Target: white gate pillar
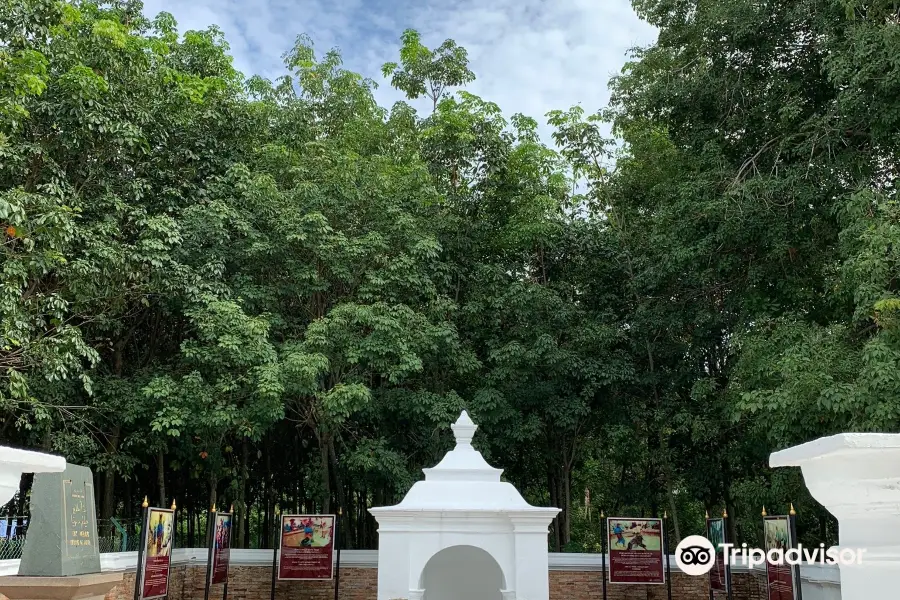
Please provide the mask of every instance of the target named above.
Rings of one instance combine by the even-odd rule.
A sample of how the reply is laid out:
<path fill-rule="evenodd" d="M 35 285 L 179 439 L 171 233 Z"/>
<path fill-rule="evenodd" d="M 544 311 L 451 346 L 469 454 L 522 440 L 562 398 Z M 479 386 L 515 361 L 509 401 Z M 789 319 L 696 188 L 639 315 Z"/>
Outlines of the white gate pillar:
<path fill-rule="evenodd" d="M 799 466 L 811 495 L 839 520 L 839 549 L 844 550 L 864 551 L 857 564 L 840 564 L 842 600 L 864 600 L 896 597 L 900 578 L 900 434 L 863 434 L 847 433 L 824 438 L 774 453 L 770 457 L 770 467 Z"/>
<path fill-rule="evenodd" d="M 522 596 L 524 600 L 534 598 L 549 599 L 549 561 L 547 549 L 548 525 L 545 517 L 524 515 L 517 515 L 510 518 L 515 534 L 515 553 L 516 559 L 514 579 L 516 587 L 508 586 L 515 590 L 522 590 L 524 594 L 534 594 Z"/>

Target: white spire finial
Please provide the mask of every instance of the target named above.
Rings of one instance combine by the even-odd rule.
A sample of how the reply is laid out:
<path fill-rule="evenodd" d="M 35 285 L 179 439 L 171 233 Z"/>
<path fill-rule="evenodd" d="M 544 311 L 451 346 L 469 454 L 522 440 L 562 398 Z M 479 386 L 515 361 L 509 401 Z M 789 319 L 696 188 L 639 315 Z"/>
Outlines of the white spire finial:
<path fill-rule="evenodd" d="M 467 412 L 463 411 L 458 419 L 451 427 L 455 435 L 457 447 L 464 446 L 470 446 L 477 427 L 470 418 Z"/>

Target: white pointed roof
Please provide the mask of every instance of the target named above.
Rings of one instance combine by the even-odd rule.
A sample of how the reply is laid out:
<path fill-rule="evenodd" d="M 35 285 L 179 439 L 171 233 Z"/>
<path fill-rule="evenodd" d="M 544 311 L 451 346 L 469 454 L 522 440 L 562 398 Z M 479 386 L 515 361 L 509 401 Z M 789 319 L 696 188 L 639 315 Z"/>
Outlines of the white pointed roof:
<path fill-rule="evenodd" d="M 446 454 L 438 465 L 429 469 L 423 469 L 425 480 L 415 483 L 401 503 L 395 506 L 372 509 L 373 514 L 394 511 L 416 511 L 435 510 L 444 512 L 461 511 L 502 512 L 528 512 L 549 510 L 530 506 L 511 483 L 500 481 L 502 469 L 492 468 L 471 443 L 477 427 L 464 410 L 457 421 L 451 426 L 456 439 L 456 447 Z"/>

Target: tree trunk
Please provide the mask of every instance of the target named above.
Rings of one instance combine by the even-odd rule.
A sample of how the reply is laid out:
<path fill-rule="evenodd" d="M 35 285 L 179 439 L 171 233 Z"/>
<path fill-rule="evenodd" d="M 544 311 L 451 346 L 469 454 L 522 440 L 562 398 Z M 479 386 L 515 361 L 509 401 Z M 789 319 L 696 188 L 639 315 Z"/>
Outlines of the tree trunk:
<path fill-rule="evenodd" d="M 296 512 L 301 513 L 305 502 L 305 494 L 304 477 L 299 476 L 296 478 L 297 484 L 297 489 L 295 503 Z M 300 442 L 300 437 L 298 434 L 295 438 L 295 455 L 296 463 L 295 467 L 298 473 L 301 472 L 301 467 L 303 464 Z"/>
<path fill-rule="evenodd" d="M 353 527 L 353 540 L 357 548 L 361 549 L 364 548 L 362 521 L 362 516 L 360 508 L 362 503 L 362 490 L 357 490 L 355 493 L 355 497 L 351 494 L 351 499 L 352 511 L 350 511 L 348 516 L 352 519 Z M 362 483 L 363 487 L 364 489 L 364 483 Z"/>
<path fill-rule="evenodd" d="M 615 501 L 613 502 L 612 511 L 613 513 L 617 512 L 621 499 L 621 490 L 623 489 L 625 481 L 627 465 L 623 463 L 621 470 L 619 483 L 616 489 Z"/>
<path fill-rule="evenodd" d="M 828 519 L 823 510 L 820 510 L 818 518 L 819 528 L 819 537 L 822 543 L 826 544 L 826 547 L 829 547 L 828 536 Z M 799 540 L 795 540 L 795 542 L 799 542 Z"/>
<path fill-rule="evenodd" d="M 257 542 L 256 547 L 259 549 L 265 549 L 267 546 L 266 541 L 267 535 L 267 531 L 263 523 L 265 510 L 265 497 L 264 494 L 259 499 L 263 501 L 260 503 L 261 510 L 257 510 Z"/>
<path fill-rule="evenodd" d="M 28 493 L 33 483 L 34 473 L 25 473 L 21 476 L 19 486 L 18 495 L 15 508 L 16 524 L 16 529 L 20 535 L 25 526 L 24 516 L 25 518 L 28 497 Z"/>
<path fill-rule="evenodd" d="M 166 501 L 167 499 L 165 481 L 165 472 L 164 451 L 160 449 L 157 454 L 157 481 L 159 492 L 159 507 L 167 507 Z"/>
<path fill-rule="evenodd" d="M 676 545 L 682 538 L 681 537 L 680 527 L 677 508 L 673 491 L 670 482 L 667 486 L 667 493 L 669 505 L 669 509 L 674 531 L 674 537 Z"/>
<path fill-rule="evenodd" d="M 245 528 L 244 524 L 247 517 L 247 485 L 249 478 L 249 439 L 243 436 L 242 443 L 241 470 L 240 481 L 237 494 L 238 496 L 236 504 L 237 512 L 234 516 L 235 520 L 235 528 L 238 534 L 237 539 L 237 548 L 245 548 Z"/>
<path fill-rule="evenodd" d="M 571 540 L 571 512 L 572 508 L 571 499 L 571 469 L 567 466 L 563 474 L 564 512 L 563 547 L 567 546 Z"/>
<path fill-rule="evenodd" d="M 124 481 L 125 489 L 125 495 L 126 501 L 124 505 L 123 515 L 125 519 L 129 520 L 134 518 L 135 506 L 133 490 L 133 483 L 131 479 L 127 479 Z"/>
<path fill-rule="evenodd" d="M 328 449 L 331 462 L 331 469 L 334 482 L 336 497 L 338 505 L 338 509 L 342 511 L 346 509 L 346 497 L 334 444 L 334 438 L 329 436 L 328 445 Z M 347 548 L 347 536 L 339 530 L 338 533 L 343 547 Z"/>
<path fill-rule="evenodd" d="M 322 512 L 326 514 L 330 512 L 331 504 L 331 488 L 330 461 L 329 459 L 330 451 L 326 434 L 320 432 L 317 437 L 319 441 L 320 458 L 321 480 L 323 487 Z"/>
<path fill-rule="evenodd" d="M 267 440 L 265 453 L 266 455 L 266 500 L 265 523 L 265 534 L 263 538 L 266 544 L 265 548 L 270 548 L 269 544 L 274 543 L 273 532 L 276 527 L 280 528 L 280 523 L 276 523 L 275 506 L 275 498 L 273 477 L 271 461 L 271 437 Z"/>
<path fill-rule="evenodd" d="M 727 527 L 728 543 L 737 543 L 737 533 L 735 525 L 735 519 L 736 515 L 734 511 L 734 507 L 731 496 L 730 485 L 726 480 L 724 492 L 725 509 L 726 509 L 728 516 L 727 521 Z"/>
<path fill-rule="evenodd" d="M 189 504 L 187 519 L 187 534 L 189 539 L 188 543 L 188 547 L 194 547 L 194 528 L 193 509 Z"/>
<path fill-rule="evenodd" d="M 252 544 L 251 537 L 251 511 L 252 503 L 246 504 L 244 520 L 243 518 L 244 525 L 242 529 L 243 533 L 243 538 L 246 542 L 246 547 L 250 548 Z"/>
<path fill-rule="evenodd" d="M 185 534 L 188 538 L 187 547 L 192 547 L 193 538 L 192 537 L 191 523 L 192 509 L 193 501 L 188 502 L 189 498 L 186 492 L 188 488 L 192 486 L 190 482 L 190 472 L 187 465 L 187 460 L 182 464 L 181 477 L 181 485 L 180 489 L 184 491 L 182 500 L 185 504 L 187 509 L 186 518 L 185 522 L 184 522 Z"/>
<path fill-rule="evenodd" d="M 556 552 L 561 552 L 561 520 L 564 518 L 561 512 L 554 520 L 552 524 L 554 548 Z M 549 493 L 552 506 L 559 506 L 559 498 L 556 478 L 551 471 L 548 475 Z"/>
<path fill-rule="evenodd" d="M 661 474 L 664 480 L 663 483 L 666 491 L 670 514 L 675 534 L 676 543 L 681 540 L 679 518 L 673 490 L 673 480 L 672 465 L 669 452 L 669 439 L 662 426 L 659 430 L 659 442 L 661 462 Z"/>
<path fill-rule="evenodd" d="M 348 491 L 346 495 L 348 503 L 343 512 L 342 526 L 347 531 L 343 538 L 344 544 L 343 548 L 351 549 L 356 548 L 357 538 L 356 534 L 357 530 L 356 523 L 356 507 L 355 496 L 353 488 L 352 477 L 348 484 Z"/>
<path fill-rule="evenodd" d="M 209 478 L 208 482 L 209 488 L 209 500 L 207 510 L 216 504 L 217 498 L 217 490 L 218 478 L 214 470 L 211 467 L 209 474 Z"/>
<path fill-rule="evenodd" d="M 115 488 L 116 474 L 114 469 L 110 468 L 111 469 L 104 472 L 104 484 L 102 505 L 100 519 L 107 520 L 114 516 L 115 510 Z M 118 425 L 113 426 L 106 450 L 107 454 L 115 454 L 119 445 L 121 434 L 121 427 Z"/>

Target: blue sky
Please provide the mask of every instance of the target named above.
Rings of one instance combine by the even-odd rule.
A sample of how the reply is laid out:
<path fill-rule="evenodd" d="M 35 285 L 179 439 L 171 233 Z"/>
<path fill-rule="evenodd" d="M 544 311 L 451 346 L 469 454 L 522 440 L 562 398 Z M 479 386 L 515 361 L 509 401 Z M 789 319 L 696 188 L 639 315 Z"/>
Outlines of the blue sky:
<path fill-rule="evenodd" d="M 544 115 L 551 109 L 565 109 L 580 102 L 589 114 L 607 105 L 609 95 L 607 85 L 610 76 L 623 68 L 628 48 L 647 45 L 655 41 L 656 31 L 637 17 L 628 0 L 378 0 L 374 1 L 354 0 L 145 0 L 145 13 L 151 17 L 164 10 L 173 14 L 181 32 L 217 24 L 225 33 L 238 69 L 247 74 L 259 74 L 273 79 L 283 73 L 281 55 L 291 48 L 297 35 L 305 32 L 313 39 L 318 55 L 333 47 L 340 48 L 346 67 L 378 82 L 377 99 L 384 107 L 403 97 L 381 77 L 380 67 L 384 62 L 397 60 L 400 34 L 409 27 L 419 30 L 426 45 L 433 48 L 450 37 L 469 51 L 470 65 L 478 79 L 465 89 L 499 105 L 507 116 L 519 112 L 536 118 L 542 125 L 542 137 L 550 141 Z"/>

